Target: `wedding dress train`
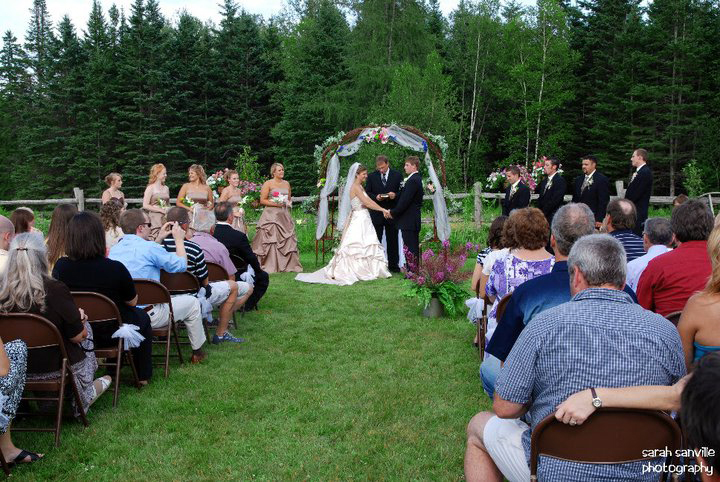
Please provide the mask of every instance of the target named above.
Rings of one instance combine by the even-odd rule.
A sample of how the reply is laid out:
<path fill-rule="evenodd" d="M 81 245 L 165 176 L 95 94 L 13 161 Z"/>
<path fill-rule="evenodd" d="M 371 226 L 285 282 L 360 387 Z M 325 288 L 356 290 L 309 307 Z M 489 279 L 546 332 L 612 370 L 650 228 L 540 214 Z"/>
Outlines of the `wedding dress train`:
<path fill-rule="evenodd" d="M 303 282 L 342 285 L 351 285 L 358 281 L 368 281 L 380 278 L 390 278 L 391 274 L 388 269 L 387 260 L 372 223 L 368 210 L 356 196 L 350 202 L 351 212 L 342 235 L 340 245 L 327 266 L 315 272 L 298 274 L 295 279 Z"/>

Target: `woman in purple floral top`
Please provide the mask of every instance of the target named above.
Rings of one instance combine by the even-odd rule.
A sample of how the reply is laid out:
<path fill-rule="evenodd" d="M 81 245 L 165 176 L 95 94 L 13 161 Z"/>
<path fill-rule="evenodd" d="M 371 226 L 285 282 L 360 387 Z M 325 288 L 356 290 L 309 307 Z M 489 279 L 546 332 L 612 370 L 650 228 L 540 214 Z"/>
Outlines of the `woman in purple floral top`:
<path fill-rule="evenodd" d="M 506 295 L 513 292 L 516 287 L 528 280 L 549 273 L 552 269 L 555 260 L 553 256 L 545 250 L 550 231 L 549 225 L 542 212 L 536 208 L 524 208 L 513 211 L 503 228 L 503 241 L 506 246 L 510 247 L 510 251 L 506 257 L 497 260 L 493 265 L 486 287 L 486 293 L 493 302 L 492 308 L 488 316 L 488 327 L 485 340 L 489 340 L 497 325 L 496 316 L 497 306 L 500 300 Z"/>

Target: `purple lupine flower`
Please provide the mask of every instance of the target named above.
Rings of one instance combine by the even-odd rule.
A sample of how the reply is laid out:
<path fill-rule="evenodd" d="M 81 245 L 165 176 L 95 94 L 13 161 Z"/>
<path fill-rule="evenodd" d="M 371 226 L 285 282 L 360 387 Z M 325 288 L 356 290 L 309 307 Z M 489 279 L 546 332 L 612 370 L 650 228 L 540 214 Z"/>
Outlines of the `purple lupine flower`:
<path fill-rule="evenodd" d="M 466 250 L 472 250 L 474 246 L 472 242 L 467 242 L 465 246 Z"/>
<path fill-rule="evenodd" d="M 442 242 L 442 243 L 443 248 L 447 248 L 446 249 L 450 247 L 450 243 L 449 240 L 446 240 Z"/>
<path fill-rule="evenodd" d="M 441 271 L 439 272 L 437 272 L 434 276 L 434 282 L 437 283 L 441 283 L 445 278 L 445 273 Z"/>
<path fill-rule="evenodd" d="M 434 253 L 432 249 L 429 249 L 422 253 L 422 257 L 423 261 L 427 261 L 432 257 L 434 256 Z"/>
<path fill-rule="evenodd" d="M 425 278 L 421 276 L 420 275 L 417 279 L 417 283 L 422 286 L 423 285 L 425 284 Z"/>

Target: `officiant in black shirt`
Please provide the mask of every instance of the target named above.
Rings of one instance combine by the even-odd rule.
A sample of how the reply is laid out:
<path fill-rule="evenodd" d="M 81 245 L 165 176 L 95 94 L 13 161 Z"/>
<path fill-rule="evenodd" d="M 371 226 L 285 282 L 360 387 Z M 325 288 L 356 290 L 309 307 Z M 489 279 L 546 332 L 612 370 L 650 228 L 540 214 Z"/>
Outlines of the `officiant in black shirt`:
<path fill-rule="evenodd" d="M 382 208 L 391 209 L 395 207 L 403 176 L 400 172 L 390 168 L 388 158 L 380 154 L 376 159 L 376 170 L 370 174 L 367 179 L 365 189 L 369 197 L 378 203 Z M 385 219 L 382 212 L 370 210 L 370 215 L 379 240 L 381 243 L 384 229 L 387 245 L 388 265 L 390 272 L 399 272 L 398 229 L 392 220 Z"/>

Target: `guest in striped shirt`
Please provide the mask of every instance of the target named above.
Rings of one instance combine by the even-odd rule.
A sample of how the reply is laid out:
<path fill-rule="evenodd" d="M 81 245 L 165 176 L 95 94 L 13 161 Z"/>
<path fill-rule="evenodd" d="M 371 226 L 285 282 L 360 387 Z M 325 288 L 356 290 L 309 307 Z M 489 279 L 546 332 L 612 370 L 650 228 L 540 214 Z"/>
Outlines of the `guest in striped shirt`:
<path fill-rule="evenodd" d="M 604 230 L 619 241 L 625 250 L 627 263 L 646 254 L 642 238 L 636 235 L 633 231 L 635 227 L 637 216 L 636 208 L 632 202 L 626 199 L 615 199 L 610 201 L 607 207 L 607 212 L 603 224 Z"/>
<path fill-rule="evenodd" d="M 189 212 L 185 209 L 173 206 L 166 215 L 168 222 L 177 222 L 185 230 L 186 236 L 184 243 L 187 259 L 187 270 L 197 278 L 201 286 L 205 288 L 205 294 L 206 298 L 213 308 L 219 309 L 219 320 L 216 332 L 212 339 L 212 344 L 218 344 L 222 342 L 232 342 L 237 343 L 244 342 L 244 339 L 235 337 L 227 330 L 229 322 L 233 314 L 238 296 L 238 284 L 234 281 L 222 281 L 209 283 L 208 276 L 208 271 L 203 250 L 199 245 L 187 239 L 193 235 L 193 229 L 189 227 Z M 175 252 L 176 243 L 173 237 L 169 236 L 158 241 L 168 252 Z M 242 288 L 246 290 L 246 285 Z"/>

